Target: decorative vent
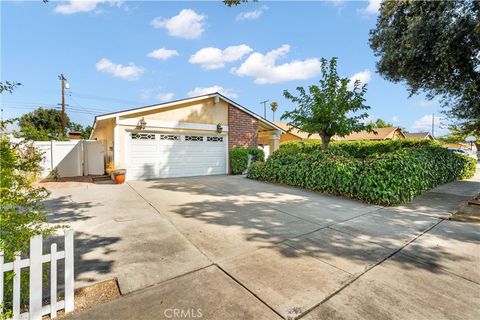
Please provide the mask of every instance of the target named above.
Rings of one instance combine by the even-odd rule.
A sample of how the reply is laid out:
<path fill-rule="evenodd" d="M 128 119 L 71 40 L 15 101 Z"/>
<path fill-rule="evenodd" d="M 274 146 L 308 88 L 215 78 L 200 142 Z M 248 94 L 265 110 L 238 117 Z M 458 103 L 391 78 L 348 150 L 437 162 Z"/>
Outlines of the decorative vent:
<path fill-rule="evenodd" d="M 203 136 L 185 136 L 185 141 L 203 141 Z"/>
<path fill-rule="evenodd" d="M 173 135 L 161 134 L 160 136 L 160 140 L 165 140 L 178 141 L 180 140 L 180 136 L 178 135 Z"/>
<path fill-rule="evenodd" d="M 151 133 L 132 133 L 131 136 L 132 139 L 145 140 L 155 140 L 155 134 Z"/>
<path fill-rule="evenodd" d="M 207 137 L 207 141 L 210 142 L 223 142 L 223 137 L 218 137 L 214 136 L 212 137 Z"/>

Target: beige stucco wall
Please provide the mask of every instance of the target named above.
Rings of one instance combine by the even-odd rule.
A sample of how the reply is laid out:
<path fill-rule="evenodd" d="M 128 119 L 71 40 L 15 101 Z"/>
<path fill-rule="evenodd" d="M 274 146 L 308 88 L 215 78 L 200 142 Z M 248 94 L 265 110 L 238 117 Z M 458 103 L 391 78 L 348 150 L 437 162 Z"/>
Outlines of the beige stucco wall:
<path fill-rule="evenodd" d="M 227 125 L 228 121 L 228 104 L 222 100 L 216 104 L 213 98 L 197 102 L 180 104 L 173 107 L 164 108 L 158 109 L 154 111 L 131 114 L 122 118 L 129 118 L 144 117 L 146 121 L 151 120 L 157 120 L 174 121 L 191 123 L 214 124 L 218 124 Z"/>
<path fill-rule="evenodd" d="M 102 142 L 104 148 L 105 160 L 106 165 L 109 161 L 113 161 L 113 152 L 114 136 L 114 132 L 115 118 L 102 120 L 97 122 L 91 138 Z"/>

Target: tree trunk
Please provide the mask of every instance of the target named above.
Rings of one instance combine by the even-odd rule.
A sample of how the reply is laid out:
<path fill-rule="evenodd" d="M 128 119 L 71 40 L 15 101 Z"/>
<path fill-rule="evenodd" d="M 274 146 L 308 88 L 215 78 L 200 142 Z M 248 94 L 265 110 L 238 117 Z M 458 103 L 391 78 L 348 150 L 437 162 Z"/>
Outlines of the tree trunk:
<path fill-rule="evenodd" d="M 331 136 L 329 136 L 321 135 L 322 143 L 322 149 L 323 151 L 327 151 L 328 149 L 329 144 L 331 140 Z"/>

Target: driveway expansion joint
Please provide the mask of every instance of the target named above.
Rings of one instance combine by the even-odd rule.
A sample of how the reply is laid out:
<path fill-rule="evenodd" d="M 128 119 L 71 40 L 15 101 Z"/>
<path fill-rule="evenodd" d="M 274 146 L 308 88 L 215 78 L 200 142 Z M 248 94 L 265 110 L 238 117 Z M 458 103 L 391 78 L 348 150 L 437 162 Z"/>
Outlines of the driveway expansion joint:
<path fill-rule="evenodd" d="M 300 319 L 322 304 L 326 302 L 339 293 L 356 281 L 365 274 L 377 266 L 383 263 L 394 256 L 411 243 L 413 242 L 423 235 L 431 230 L 445 220 L 443 218 L 439 218 L 439 221 L 405 243 L 397 249 L 396 249 L 388 255 L 376 263 L 373 264 L 368 267 L 362 272 L 358 274 L 344 284 L 317 304 L 313 306 L 295 318 Z"/>

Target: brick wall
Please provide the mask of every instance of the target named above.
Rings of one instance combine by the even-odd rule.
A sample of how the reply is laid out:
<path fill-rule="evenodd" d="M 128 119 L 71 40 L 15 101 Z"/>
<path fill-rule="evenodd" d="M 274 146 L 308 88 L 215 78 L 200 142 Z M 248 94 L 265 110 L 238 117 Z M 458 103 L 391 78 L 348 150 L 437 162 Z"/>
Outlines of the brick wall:
<path fill-rule="evenodd" d="M 235 147 L 257 147 L 258 143 L 258 123 L 256 119 L 248 114 L 237 108 L 229 104 L 228 109 L 228 146 L 229 150 Z"/>

